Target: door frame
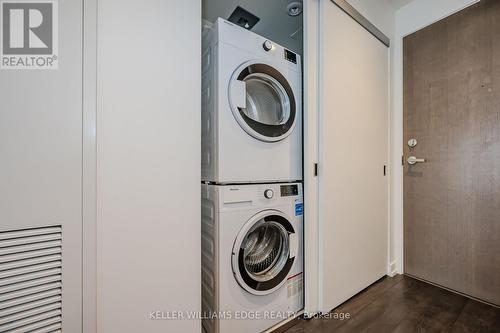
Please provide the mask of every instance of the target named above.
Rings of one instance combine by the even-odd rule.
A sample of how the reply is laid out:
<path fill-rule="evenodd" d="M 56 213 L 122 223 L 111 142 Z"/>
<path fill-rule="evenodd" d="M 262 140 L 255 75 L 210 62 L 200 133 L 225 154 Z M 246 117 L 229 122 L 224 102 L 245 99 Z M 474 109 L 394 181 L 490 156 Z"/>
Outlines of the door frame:
<path fill-rule="evenodd" d="M 97 10 L 98 0 L 83 0 L 83 42 L 82 63 L 83 86 L 82 97 L 83 102 L 82 109 L 82 133 L 83 137 L 82 174 L 82 257 L 82 332 L 94 333 L 98 332 L 98 312 L 97 295 L 99 291 L 97 277 L 97 190 L 97 140 L 96 136 L 97 118 L 97 33 L 98 29 L 97 22 Z"/>
<path fill-rule="evenodd" d="M 402 158 L 404 154 L 403 139 L 404 141 L 403 126 L 404 122 L 403 115 L 403 38 L 449 16 L 454 14 L 480 1 L 481 0 L 442 0 L 438 1 L 432 0 L 423 0 L 410 3 L 396 12 L 394 41 L 391 55 L 392 61 L 391 67 L 392 73 L 391 79 L 393 83 L 392 91 L 391 134 L 391 164 L 393 172 L 391 174 L 391 213 L 391 250 L 390 275 L 404 274 L 404 232 L 403 209 L 403 169 Z M 428 7 L 432 6 L 433 10 L 429 12 Z"/>
<path fill-rule="evenodd" d="M 319 153 L 319 126 L 318 122 L 319 100 L 319 73 L 318 69 L 319 57 L 319 15 L 320 1 L 326 0 L 303 0 L 303 95 L 303 173 L 304 221 L 308 221 L 304 225 L 304 314 L 309 316 L 321 312 L 320 305 L 321 268 L 320 263 L 320 244 L 321 238 L 319 233 L 320 229 L 318 217 L 319 209 L 319 200 L 318 196 L 319 186 L 318 178 L 315 174 Z"/>

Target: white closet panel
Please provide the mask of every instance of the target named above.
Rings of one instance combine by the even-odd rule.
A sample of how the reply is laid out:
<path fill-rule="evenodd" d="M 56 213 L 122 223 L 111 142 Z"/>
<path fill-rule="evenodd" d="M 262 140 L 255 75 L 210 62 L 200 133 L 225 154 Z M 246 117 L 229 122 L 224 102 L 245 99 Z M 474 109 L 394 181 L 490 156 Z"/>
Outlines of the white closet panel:
<path fill-rule="evenodd" d="M 82 102 L 83 0 L 50 1 L 2 1 L 2 20 L 13 17 L 14 13 L 22 13 L 23 17 L 40 19 L 45 33 L 39 36 L 28 30 L 29 20 L 17 22 L 16 26 L 3 26 L 2 36 L 24 36 L 24 46 L 16 51 L 20 59 L 35 58 L 40 66 L 40 53 L 54 51 L 58 64 L 57 68 L 33 69 L 33 65 L 18 69 L 0 69 L 0 305 L 0 332 L 82 332 Z M 2 63 L 10 56 L 6 53 L 2 55 Z M 15 9 L 7 10 L 14 4 Z"/>
<path fill-rule="evenodd" d="M 200 159 L 201 123 L 201 1 L 149 0 L 137 1 L 125 0 L 100 0 L 98 4 L 97 143 L 98 333 L 128 333 L 201 332 L 200 319 L 170 319 L 163 318 L 174 312 L 185 317 L 201 310 L 201 249 L 200 201 L 201 163 Z"/>

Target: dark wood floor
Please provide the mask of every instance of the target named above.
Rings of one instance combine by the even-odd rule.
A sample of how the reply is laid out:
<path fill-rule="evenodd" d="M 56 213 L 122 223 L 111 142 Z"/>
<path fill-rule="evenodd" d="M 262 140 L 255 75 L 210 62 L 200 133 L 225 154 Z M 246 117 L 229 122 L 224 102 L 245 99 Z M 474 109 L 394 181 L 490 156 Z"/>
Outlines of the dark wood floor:
<path fill-rule="evenodd" d="M 414 332 L 500 332 L 500 309 L 481 303 L 406 276 L 399 275 L 395 277 L 382 279 L 337 308 L 330 314 L 330 318 L 319 318 L 307 320 L 300 319 L 296 325 L 288 329 L 285 333 L 314 332 L 374 332 L 378 333 L 399 332 L 407 333 Z M 342 320 L 337 318 L 343 314 L 345 317 L 348 313 L 351 318 Z"/>

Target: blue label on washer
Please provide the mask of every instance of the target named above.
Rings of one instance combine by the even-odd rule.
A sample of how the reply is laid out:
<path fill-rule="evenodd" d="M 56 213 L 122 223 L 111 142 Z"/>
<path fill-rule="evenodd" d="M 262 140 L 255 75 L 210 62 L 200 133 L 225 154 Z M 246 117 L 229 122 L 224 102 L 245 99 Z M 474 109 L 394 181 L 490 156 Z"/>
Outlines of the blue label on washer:
<path fill-rule="evenodd" d="M 303 215 L 303 203 L 296 203 L 295 206 L 295 216 L 298 216 Z"/>

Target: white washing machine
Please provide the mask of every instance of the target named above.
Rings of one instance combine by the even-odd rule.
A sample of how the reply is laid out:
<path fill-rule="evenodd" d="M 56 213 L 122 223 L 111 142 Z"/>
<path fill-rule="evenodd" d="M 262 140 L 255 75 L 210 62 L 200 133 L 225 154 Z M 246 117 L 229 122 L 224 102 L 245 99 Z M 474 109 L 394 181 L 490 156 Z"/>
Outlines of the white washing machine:
<path fill-rule="evenodd" d="M 204 34 L 203 42 L 202 85 L 202 180 L 221 184 L 287 181 L 302 180 L 302 87 L 301 60 L 300 56 L 250 31 L 219 18 L 210 31 Z"/>
<path fill-rule="evenodd" d="M 303 205 L 302 186 L 299 182 L 286 184 L 214 185 L 202 184 L 202 298 L 203 330 L 209 333 L 254 333 L 263 331 L 294 315 L 303 308 L 303 233 Z"/>

